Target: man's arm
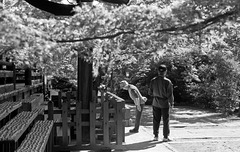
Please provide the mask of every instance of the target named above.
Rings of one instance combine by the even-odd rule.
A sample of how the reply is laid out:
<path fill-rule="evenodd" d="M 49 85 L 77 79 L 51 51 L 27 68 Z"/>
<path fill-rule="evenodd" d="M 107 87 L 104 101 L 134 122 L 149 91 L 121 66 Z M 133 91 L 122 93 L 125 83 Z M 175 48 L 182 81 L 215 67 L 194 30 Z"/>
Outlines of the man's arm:
<path fill-rule="evenodd" d="M 130 89 L 132 96 L 135 98 L 133 99 L 135 104 L 137 107 L 138 111 L 141 111 L 140 101 L 140 97 L 139 92 L 140 91 L 136 90 L 138 88 L 133 89 L 135 88 L 131 88 L 131 91 Z"/>
<path fill-rule="evenodd" d="M 173 90 L 173 84 L 170 82 L 168 86 L 168 102 L 169 102 L 171 107 L 175 106 L 174 105 L 174 101 Z"/>
<path fill-rule="evenodd" d="M 153 95 L 152 82 L 151 80 L 148 90 L 148 95 L 152 96 Z"/>

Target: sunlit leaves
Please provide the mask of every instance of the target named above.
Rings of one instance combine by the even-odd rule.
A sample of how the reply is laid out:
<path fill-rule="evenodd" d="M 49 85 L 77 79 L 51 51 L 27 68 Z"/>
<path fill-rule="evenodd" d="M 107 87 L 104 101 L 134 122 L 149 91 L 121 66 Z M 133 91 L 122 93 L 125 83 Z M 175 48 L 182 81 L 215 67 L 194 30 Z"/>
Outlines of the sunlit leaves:
<path fill-rule="evenodd" d="M 53 70 L 57 69 L 57 65 L 63 64 L 67 66 L 67 64 L 73 64 L 67 57 L 79 52 L 84 56 L 90 57 L 87 59 L 98 62 L 96 66 L 102 65 L 106 66 L 110 69 L 118 69 L 126 67 L 141 69 L 147 66 L 152 59 L 157 59 L 166 54 L 179 54 L 193 50 L 202 51 L 206 53 L 217 50 L 232 51 L 236 54 L 236 50 L 239 48 L 237 43 L 238 37 L 236 33 L 240 26 L 233 20 L 229 22 L 225 20 L 221 21 L 221 24 L 215 24 L 203 30 L 192 33 L 177 35 L 170 35 L 175 32 L 170 33 L 158 30 L 176 26 L 184 26 L 192 23 L 196 23 L 220 13 L 225 12 L 234 8 L 237 1 L 220 1 L 216 0 L 212 1 L 188 0 L 163 0 L 155 1 L 149 0 L 147 1 L 140 1 L 121 6 L 111 5 L 100 3 L 96 5 L 86 4 L 75 8 L 76 14 L 71 17 L 57 17 L 28 5 L 27 3 L 22 3 L 17 7 L 1 12 L 0 21 L 1 25 L 0 42 L 5 45 L 12 45 L 16 46 L 15 54 L 17 52 L 22 55 L 25 55 L 26 59 L 22 57 L 16 57 L 22 60 L 28 60 L 32 62 L 37 62 L 41 65 L 53 67 Z M 131 32 L 127 34 L 120 34 L 116 36 L 111 36 L 120 32 Z M 54 41 L 61 41 L 62 43 L 55 44 Z M 94 38 L 87 41 L 83 40 L 87 38 Z M 93 48 L 93 52 L 89 51 Z"/>

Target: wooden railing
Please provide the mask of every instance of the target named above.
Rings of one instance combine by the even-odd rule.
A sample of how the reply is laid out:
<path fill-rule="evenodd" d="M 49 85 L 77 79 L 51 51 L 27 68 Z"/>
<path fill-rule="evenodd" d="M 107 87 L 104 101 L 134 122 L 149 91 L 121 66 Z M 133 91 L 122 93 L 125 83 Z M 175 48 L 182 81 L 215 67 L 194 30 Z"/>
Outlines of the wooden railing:
<path fill-rule="evenodd" d="M 24 69 L 16 69 L 16 83 L 24 83 L 26 85 L 33 85 L 41 83 L 43 79 L 43 75 L 42 74 L 39 70 L 35 69 L 28 68 Z"/>
<path fill-rule="evenodd" d="M 18 148 L 15 152 L 52 152 L 53 150 L 52 145 L 53 147 L 53 134 L 52 130 L 53 126 L 53 121 L 43 120 L 39 120 L 41 121 L 37 121 L 31 130 L 32 131 L 28 134 L 27 135 L 25 139 Z"/>
<path fill-rule="evenodd" d="M 91 149 L 112 148 L 121 147 L 125 139 L 124 122 L 124 100 L 114 94 L 107 92 L 101 92 L 101 107 L 97 107 L 96 102 L 89 102 L 90 109 L 78 109 L 80 103 L 75 102 L 71 98 L 72 93 L 70 92 L 65 93 L 61 93 L 61 109 L 55 108 L 53 102 L 49 100 L 48 108 L 45 112 L 48 116 L 48 120 L 54 120 L 54 124 L 55 140 L 54 147 L 55 151 L 63 151 Z M 82 129 L 84 127 L 89 127 L 88 138 L 89 136 L 89 141 L 84 140 L 84 136 L 87 134 L 83 134 Z M 89 121 L 83 120 L 82 115 L 89 115 Z M 62 116 L 59 117 L 58 118 L 57 114 Z"/>
<path fill-rule="evenodd" d="M 43 84 L 38 84 L 30 86 L 27 87 L 19 88 L 15 90 L 7 92 L 0 94 L 0 104 L 1 102 L 10 101 L 16 101 L 27 98 L 28 97 L 32 95 L 36 92 L 40 92 L 42 85 Z"/>
<path fill-rule="evenodd" d="M 32 138 L 25 138 L 29 133 L 29 137 L 35 133 L 41 133 L 42 129 L 38 130 L 35 129 L 31 131 L 31 129 L 36 122 L 44 118 L 42 105 L 43 101 L 43 94 L 41 93 L 43 84 L 41 83 L 37 83 L 29 85 L 16 85 L 16 71 L 14 64 L 9 62 L 0 61 L 0 152 L 13 152 L 18 149 L 21 143 L 29 144 L 31 148 L 39 146 L 43 143 L 43 146 L 37 151 L 41 150 L 47 152 L 52 152 L 52 144 L 53 138 L 50 137 L 52 136 L 51 129 L 51 124 L 48 130 L 44 130 L 46 134 L 46 138 L 38 138 L 35 143 L 32 143 Z M 22 148 L 18 150 L 21 151 L 27 152 L 27 150 Z M 40 141 L 44 139 L 44 142 Z M 34 150 L 28 150 L 30 151 L 36 151 Z M 42 124 L 45 125 L 44 121 Z"/>
<path fill-rule="evenodd" d="M 15 66 L 14 64 L 10 62 L 0 61 L 0 94 L 1 94 L 14 90 L 16 88 L 15 81 Z"/>

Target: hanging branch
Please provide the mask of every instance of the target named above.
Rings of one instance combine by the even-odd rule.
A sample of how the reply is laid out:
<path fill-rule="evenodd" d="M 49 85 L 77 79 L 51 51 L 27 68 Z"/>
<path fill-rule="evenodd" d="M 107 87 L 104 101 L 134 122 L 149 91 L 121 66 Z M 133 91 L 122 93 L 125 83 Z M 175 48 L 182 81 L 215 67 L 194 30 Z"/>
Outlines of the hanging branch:
<path fill-rule="evenodd" d="M 174 26 L 169 28 L 158 30 L 155 31 L 158 32 L 176 32 L 187 33 L 191 33 L 204 29 L 209 26 L 218 22 L 219 22 L 224 19 L 228 18 L 228 17 L 236 14 L 240 12 L 239 11 L 238 9 L 234 9 L 234 10 L 229 11 L 222 14 L 217 15 L 213 17 L 206 19 L 203 21 L 184 26 Z"/>
<path fill-rule="evenodd" d="M 128 34 L 135 34 L 135 32 L 133 31 L 124 31 L 122 32 L 118 32 L 114 34 L 110 35 L 102 36 L 97 36 L 89 38 L 78 39 L 68 40 L 58 40 L 55 42 L 61 43 L 76 42 L 88 41 L 93 40 L 99 39 L 100 40 L 107 39 L 111 39 L 117 37 L 121 35 Z"/>
<path fill-rule="evenodd" d="M 217 15 L 214 17 L 209 18 L 204 20 L 204 21 L 187 25 L 185 26 L 175 26 L 163 29 L 161 29 L 153 31 L 151 32 L 160 33 L 176 34 L 191 33 L 198 32 L 210 26 L 223 20 L 224 19 L 228 18 L 228 17 L 236 14 L 240 12 L 239 11 L 238 9 L 234 9 L 236 10 L 229 11 L 222 14 Z M 60 40 L 56 40 L 56 42 L 60 43 L 77 42 L 87 41 L 99 39 L 101 40 L 106 39 L 111 39 L 117 37 L 121 35 L 128 34 L 135 34 L 135 31 L 122 31 L 111 35 L 99 36 L 85 38 L 79 39 Z M 145 32 L 147 31 L 143 31 L 141 32 Z M 149 32 L 148 30 L 147 32 Z"/>

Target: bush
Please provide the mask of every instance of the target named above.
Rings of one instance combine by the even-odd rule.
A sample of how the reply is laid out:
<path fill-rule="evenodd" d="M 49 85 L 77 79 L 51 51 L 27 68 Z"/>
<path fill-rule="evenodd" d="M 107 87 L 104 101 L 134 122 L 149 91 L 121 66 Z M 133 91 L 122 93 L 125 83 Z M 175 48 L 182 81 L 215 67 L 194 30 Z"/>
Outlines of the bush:
<path fill-rule="evenodd" d="M 73 90 L 77 90 L 76 84 L 75 86 L 74 83 L 70 82 L 70 80 L 68 78 L 64 77 L 54 76 L 52 80 L 52 88 L 54 89 L 67 90 L 71 89 Z"/>

